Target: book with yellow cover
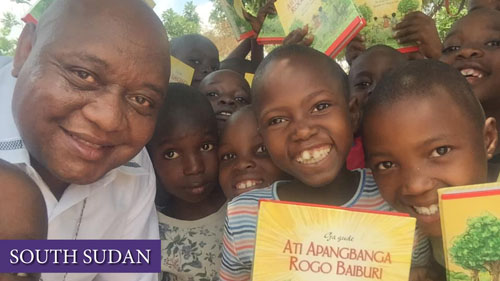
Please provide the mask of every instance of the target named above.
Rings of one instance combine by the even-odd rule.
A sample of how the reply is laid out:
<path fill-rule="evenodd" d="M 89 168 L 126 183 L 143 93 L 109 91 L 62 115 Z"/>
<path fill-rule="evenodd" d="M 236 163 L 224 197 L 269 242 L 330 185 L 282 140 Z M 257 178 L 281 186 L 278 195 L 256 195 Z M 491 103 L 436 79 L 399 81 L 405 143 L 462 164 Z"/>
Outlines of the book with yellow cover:
<path fill-rule="evenodd" d="M 250 87 L 252 86 L 254 77 L 254 74 L 250 73 L 245 73 L 244 77 L 247 82 L 249 83 Z"/>
<path fill-rule="evenodd" d="M 365 39 L 365 46 L 368 48 L 374 45 L 381 44 L 386 45 L 398 50 L 403 53 L 413 52 L 418 51 L 418 46 L 415 44 L 410 44 L 400 45 L 393 37 L 393 29 L 397 23 L 399 23 L 406 14 L 413 11 L 417 11 L 421 9 L 421 0 L 354 0 L 361 14 L 366 21 L 367 25 L 361 32 Z"/>
<path fill-rule="evenodd" d="M 228 21 L 237 40 L 242 40 L 254 36 L 255 34 L 250 23 L 245 19 L 243 12 L 245 8 L 242 0 L 219 0 L 220 6 L 221 6 Z"/>
<path fill-rule="evenodd" d="M 194 68 L 193 68 L 176 58 L 172 56 L 171 57 L 171 69 L 170 82 L 182 83 L 187 85 L 191 85 L 194 74 Z"/>
<path fill-rule="evenodd" d="M 314 35 L 314 40 L 311 47 L 316 49 L 334 58 L 365 25 L 365 21 L 361 16 L 352 0 L 276 0 L 275 5 L 279 20 L 285 33 L 288 34 L 297 28 L 301 28 L 308 24 L 310 34 Z"/>
<path fill-rule="evenodd" d="M 468 280 L 481 281 L 500 280 L 500 182 L 493 183 L 438 189 L 440 214 L 444 253 L 447 271 L 448 281 Z"/>
<path fill-rule="evenodd" d="M 279 201 L 260 200 L 252 277 L 252 281 L 322 281 L 374 280 L 395 281 L 408 280 L 410 268 L 415 228 L 415 219 L 405 214 L 386 212 L 379 212 L 354 209 Z"/>

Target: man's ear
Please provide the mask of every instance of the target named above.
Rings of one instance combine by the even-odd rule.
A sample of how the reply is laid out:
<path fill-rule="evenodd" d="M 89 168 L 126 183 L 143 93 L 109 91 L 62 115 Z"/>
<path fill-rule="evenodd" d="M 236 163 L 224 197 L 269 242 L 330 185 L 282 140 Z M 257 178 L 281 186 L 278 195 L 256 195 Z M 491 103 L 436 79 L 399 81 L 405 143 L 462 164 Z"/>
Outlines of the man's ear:
<path fill-rule="evenodd" d="M 485 147 L 487 154 L 488 159 L 490 159 L 494 156 L 498 143 L 498 134 L 496 126 L 496 121 L 494 117 L 488 117 L 485 122 L 484 130 L 483 133 L 484 137 Z"/>
<path fill-rule="evenodd" d="M 355 134 L 358 130 L 361 122 L 362 114 L 359 100 L 358 98 L 353 96 L 349 99 L 349 103 L 348 105 L 351 118 L 352 130 Z"/>
<path fill-rule="evenodd" d="M 33 45 L 35 41 L 36 32 L 36 28 L 35 24 L 31 23 L 27 23 L 24 27 L 22 32 L 18 40 L 15 54 L 13 62 L 13 66 L 12 75 L 17 78 L 19 73 L 21 69 L 28 57 L 31 51 Z"/>

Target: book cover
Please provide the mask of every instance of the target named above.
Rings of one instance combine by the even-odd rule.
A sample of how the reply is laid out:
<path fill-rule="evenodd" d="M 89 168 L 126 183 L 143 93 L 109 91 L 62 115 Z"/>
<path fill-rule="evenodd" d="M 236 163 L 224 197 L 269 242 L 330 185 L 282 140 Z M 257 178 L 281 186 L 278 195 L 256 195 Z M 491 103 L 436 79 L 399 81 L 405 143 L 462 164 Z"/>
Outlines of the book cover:
<path fill-rule="evenodd" d="M 257 281 L 313 281 L 334 280 L 338 281 L 357 280 L 374 280 L 395 281 L 408 280 L 410 268 L 415 226 L 415 219 L 405 214 L 384 212 L 374 212 L 363 210 L 279 201 L 260 200 L 252 280 Z"/>
<path fill-rule="evenodd" d="M 253 73 L 245 73 L 244 77 L 247 82 L 249 83 L 250 87 L 251 87 L 253 83 L 254 75 Z"/>
<path fill-rule="evenodd" d="M 228 21 L 237 40 L 242 40 L 251 37 L 255 35 L 251 25 L 245 18 L 242 11 L 244 7 L 242 0 L 220 0 L 220 3 Z"/>
<path fill-rule="evenodd" d="M 400 45 L 393 37 L 393 29 L 397 23 L 399 23 L 406 14 L 413 11 L 417 11 L 421 9 L 421 0 L 355 0 L 359 10 L 363 17 L 366 21 L 367 25 L 361 32 L 365 39 L 365 46 L 368 48 L 374 45 L 381 44 L 386 45 L 398 50 L 403 53 L 413 52 L 418 51 L 418 46 L 415 44 L 410 44 Z"/>
<path fill-rule="evenodd" d="M 257 42 L 260 44 L 281 44 L 286 36 L 286 34 L 282 26 L 277 14 L 271 15 L 273 14 L 268 14 L 265 19 L 263 23 L 260 31 L 257 38 Z"/>
<path fill-rule="evenodd" d="M 492 183 L 459 187 L 443 188 L 438 190 L 441 225 L 443 238 L 443 245 L 448 281 L 468 280 L 479 281 L 500 281 L 500 182 Z"/>
<path fill-rule="evenodd" d="M 312 47 L 332 57 L 336 56 L 364 26 L 365 23 L 352 0 L 276 0 L 275 5 L 279 19 L 286 34 L 297 28 L 301 28 L 308 24 L 310 32 L 314 35 L 314 40 L 311 46 Z"/>
<path fill-rule="evenodd" d="M 193 68 L 176 58 L 172 56 L 171 57 L 171 69 L 170 82 L 182 83 L 187 85 L 191 85 L 194 74 L 194 68 Z"/>

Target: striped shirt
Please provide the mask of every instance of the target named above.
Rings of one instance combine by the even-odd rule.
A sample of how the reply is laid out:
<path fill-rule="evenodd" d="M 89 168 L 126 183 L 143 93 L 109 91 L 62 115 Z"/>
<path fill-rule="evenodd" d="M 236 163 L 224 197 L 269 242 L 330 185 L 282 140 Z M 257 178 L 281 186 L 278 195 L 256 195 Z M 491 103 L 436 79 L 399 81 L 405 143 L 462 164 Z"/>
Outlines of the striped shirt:
<path fill-rule="evenodd" d="M 253 261 L 259 200 L 263 199 L 274 200 L 280 200 L 277 194 L 277 186 L 284 181 L 277 181 L 267 188 L 254 190 L 243 194 L 237 197 L 230 202 L 228 206 L 223 239 L 223 254 L 220 275 L 220 279 L 229 281 L 244 280 L 250 280 Z M 381 196 L 377 186 L 369 169 L 358 169 L 357 171 L 361 173 L 360 181 L 356 193 L 348 202 L 340 207 L 344 207 L 382 211 L 395 211 Z M 412 266 L 421 266 L 426 265 L 431 255 L 431 250 L 428 239 L 417 230 L 416 233 L 413 253 Z"/>

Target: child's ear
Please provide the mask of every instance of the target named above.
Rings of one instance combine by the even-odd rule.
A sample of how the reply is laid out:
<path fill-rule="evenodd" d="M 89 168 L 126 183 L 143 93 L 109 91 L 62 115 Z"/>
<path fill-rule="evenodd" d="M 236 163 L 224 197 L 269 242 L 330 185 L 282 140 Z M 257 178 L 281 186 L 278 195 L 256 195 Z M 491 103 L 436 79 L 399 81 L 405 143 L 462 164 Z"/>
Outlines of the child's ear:
<path fill-rule="evenodd" d="M 357 97 L 351 97 L 349 100 L 349 110 L 351 118 L 352 130 L 353 132 L 357 132 L 359 128 L 361 120 L 362 114 L 361 110 L 360 103 Z"/>
<path fill-rule="evenodd" d="M 496 121 L 494 117 L 488 117 L 485 122 L 484 131 L 483 133 L 484 135 L 485 146 L 486 150 L 488 159 L 492 158 L 496 150 L 498 143 L 498 134 L 496 126 Z"/>
<path fill-rule="evenodd" d="M 24 27 L 22 32 L 18 40 L 15 54 L 13 62 L 13 66 L 12 75 L 17 78 L 19 73 L 21 69 L 28 57 L 30 53 L 35 40 L 36 32 L 36 28 L 35 24 L 31 23 L 27 23 Z"/>

